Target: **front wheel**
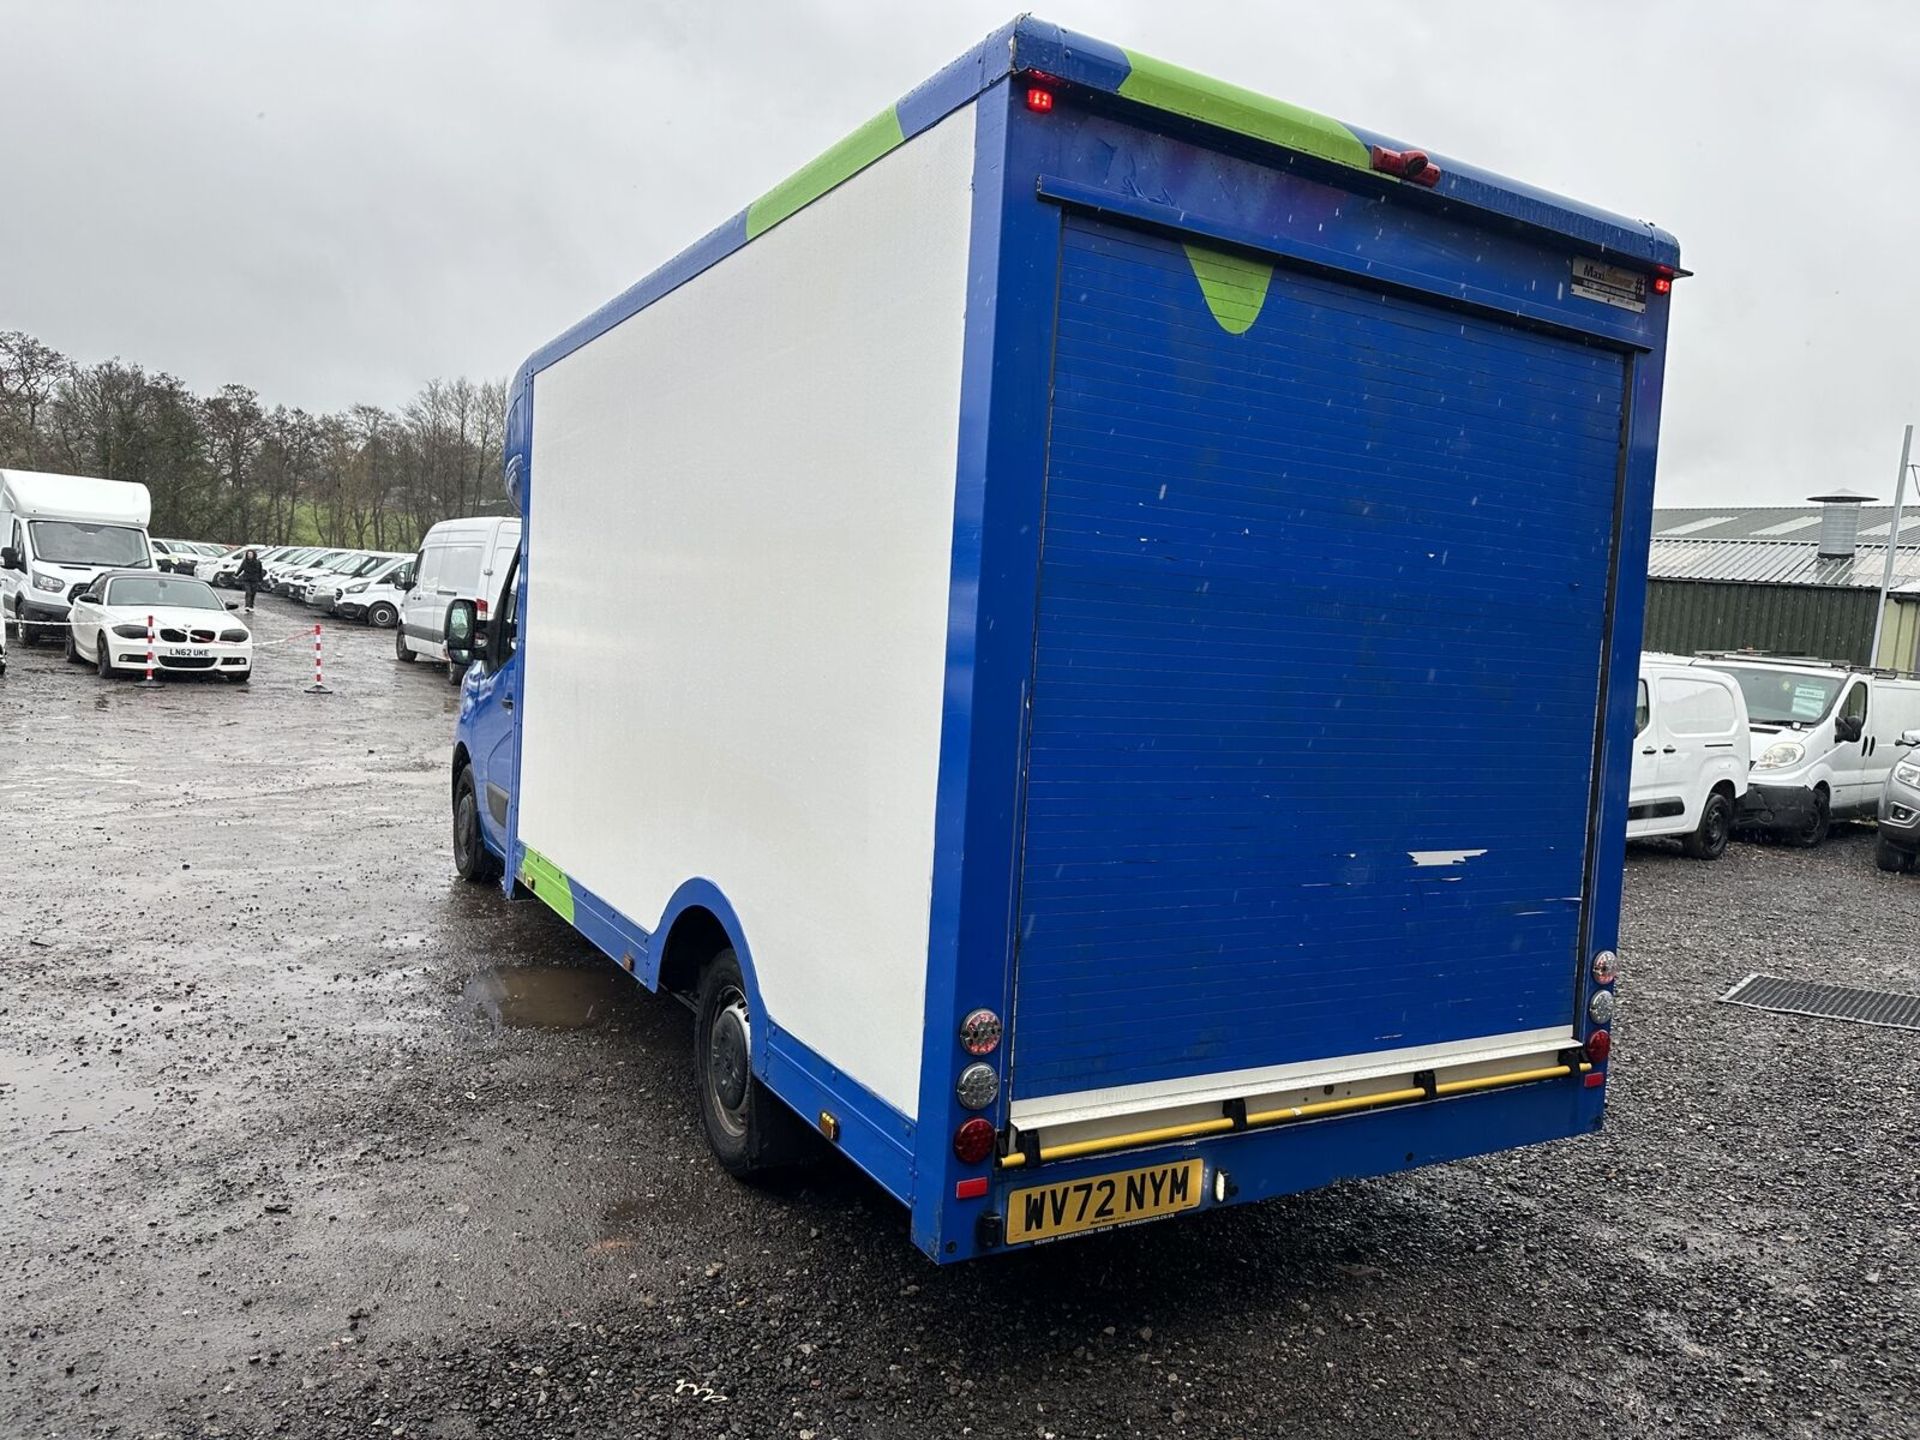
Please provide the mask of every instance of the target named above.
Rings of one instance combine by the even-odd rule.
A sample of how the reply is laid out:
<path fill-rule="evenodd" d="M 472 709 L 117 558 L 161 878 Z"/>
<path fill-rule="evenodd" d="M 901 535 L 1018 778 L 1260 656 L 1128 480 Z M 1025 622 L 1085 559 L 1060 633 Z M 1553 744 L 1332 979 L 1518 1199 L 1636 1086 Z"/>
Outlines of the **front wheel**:
<path fill-rule="evenodd" d="M 64 650 L 65 659 L 70 663 L 77 664 L 86 664 L 85 658 L 80 652 L 76 644 L 73 627 L 69 625 L 65 633 Z"/>
<path fill-rule="evenodd" d="M 1706 797 L 1700 821 L 1695 831 L 1682 838 L 1682 850 L 1690 859 L 1717 860 L 1725 853 L 1731 836 L 1733 817 L 1733 805 L 1731 799 L 1721 791 L 1713 791 Z"/>
<path fill-rule="evenodd" d="M 367 612 L 366 619 L 369 624 L 378 628 L 387 628 L 396 625 L 397 613 L 393 606 L 384 602 L 378 602 Z"/>
<path fill-rule="evenodd" d="M 416 658 L 415 654 L 408 646 L 403 628 L 396 628 L 396 638 L 395 647 L 397 660 L 406 663 L 413 663 Z"/>
<path fill-rule="evenodd" d="M 1920 856 L 1895 845 L 1883 837 L 1878 840 L 1875 855 L 1876 867 L 1881 871 L 1891 873 L 1904 873 L 1913 869 Z"/>
<path fill-rule="evenodd" d="M 497 878 L 500 873 L 500 862 L 486 847 L 481 833 L 476 793 L 471 766 L 465 766 L 455 782 L 453 806 L 453 848 L 456 871 L 461 878 L 472 883 L 483 883 Z"/>
<path fill-rule="evenodd" d="M 1817 789 L 1813 793 L 1809 818 L 1789 836 L 1791 843 L 1802 848 L 1814 848 L 1827 838 L 1831 826 L 1830 797 L 1825 789 Z"/>
<path fill-rule="evenodd" d="M 113 680 L 117 672 L 112 662 L 107 628 L 103 626 L 97 637 L 95 663 L 98 676 L 104 680 Z"/>
<path fill-rule="evenodd" d="M 701 974 L 696 1011 L 695 1057 L 703 1127 L 710 1147 L 723 1169 L 739 1179 L 753 1178 L 794 1162 L 802 1155 L 806 1133 L 798 1118 L 753 1076 L 751 1043 L 753 1019 L 738 957 L 730 947 L 716 955 Z"/>

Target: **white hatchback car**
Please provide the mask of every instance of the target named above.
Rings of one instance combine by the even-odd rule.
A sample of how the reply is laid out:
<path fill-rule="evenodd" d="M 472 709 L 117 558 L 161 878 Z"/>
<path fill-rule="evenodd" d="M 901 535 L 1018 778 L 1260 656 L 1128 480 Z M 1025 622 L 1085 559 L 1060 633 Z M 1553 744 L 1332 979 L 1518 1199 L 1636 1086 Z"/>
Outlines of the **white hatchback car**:
<path fill-rule="evenodd" d="M 172 674 L 219 674 L 232 683 L 248 682 L 252 667 L 251 632 L 227 611 L 234 602 L 224 603 L 208 582 L 196 578 L 141 572 L 108 572 L 72 600 L 66 644 L 69 661 L 94 664 L 103 679 L 144 671 L 148 661 L 150 632 L 154 672 Z"/>

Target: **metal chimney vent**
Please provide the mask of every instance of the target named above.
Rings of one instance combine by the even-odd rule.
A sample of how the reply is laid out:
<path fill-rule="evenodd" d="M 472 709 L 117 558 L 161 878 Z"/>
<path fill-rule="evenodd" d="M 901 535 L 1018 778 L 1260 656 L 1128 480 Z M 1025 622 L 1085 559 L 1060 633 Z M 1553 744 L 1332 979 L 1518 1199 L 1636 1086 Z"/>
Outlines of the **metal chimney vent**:
<path fill-rule="evenodd" d="M 1851 558 L 1856 552 L 1862 505 L 1873 497 L 1845 490 L 1837 490 L 1830 493 L 1808 498 L 1822 506 L 1818 555 L 1822 558 Z"/>

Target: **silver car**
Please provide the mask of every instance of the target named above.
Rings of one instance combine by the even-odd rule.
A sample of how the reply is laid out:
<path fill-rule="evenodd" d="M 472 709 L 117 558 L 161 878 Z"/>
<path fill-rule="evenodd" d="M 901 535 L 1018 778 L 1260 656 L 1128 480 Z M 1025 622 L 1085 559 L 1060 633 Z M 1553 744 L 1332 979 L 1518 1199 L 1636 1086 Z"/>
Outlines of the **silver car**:
<path fill-rule="evenodd" d="M 1879 837 L 1875 861 L 1882 871 L 1910 872 L 1920 867 L 1920 729 L 1907 729 L 1897 742 L 1910 751 L 1895 764 L 1887 779 L 1880 799 L 1878 813 Z"/>

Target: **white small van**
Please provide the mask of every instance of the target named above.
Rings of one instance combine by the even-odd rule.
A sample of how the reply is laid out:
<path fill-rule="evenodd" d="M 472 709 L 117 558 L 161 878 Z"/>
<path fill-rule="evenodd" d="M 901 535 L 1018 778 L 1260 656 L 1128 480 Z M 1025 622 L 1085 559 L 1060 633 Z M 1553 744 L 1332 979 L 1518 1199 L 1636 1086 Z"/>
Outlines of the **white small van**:
<path fill-rule="evenodd" d="M 1805 847 L 1820 844 L 1834 819 L 1873 819 L 1889 773 L 1906 754 L 1898 745 L 1903 733 L 1920 725 L 1920 679 L 1814 659 L 1716 651 L 1694 662 L 1734 676 L 1745 694 L 1755 757 L 1737 819 L 1740 827 L 1764 831 Z"/>
<path fill-rule="evenodd" d="M 1640 661 L 1627 832 L 1628 839 L 1679 837 L 1685 854 L 1698 859 L 1718 859 L 1725 851 L 1733 831 L 1739 803 L 1747 788 L 1750 757 L 1749 717 L 1740 683 L 1726 673 L 1698 666 L 1683 657 L 1646 654 Z"/>
<path fill-rule="evenodd" d="M 64 639 L 71 598 L 106 570 L 155 568 L 146 529 L 152 508 L 146 485 L 91 477 L 0 469 L 0 607 L 24 644 L 32 646 L 44 637 L 57 643 Z"/>
<path fill-rule="evenodd" d="M 413 565 L 412 584 L 403 597 L 396 633 L 396 658 L 409 662 L 420 656 L 445 661 L 444 628 L 449 605 L 455 599 L 475 600 L 482 616 L 495 600 L 520 541 L 520 517 L 493 517 L 452 518 L 433 526 L 423 540 Z"/>

